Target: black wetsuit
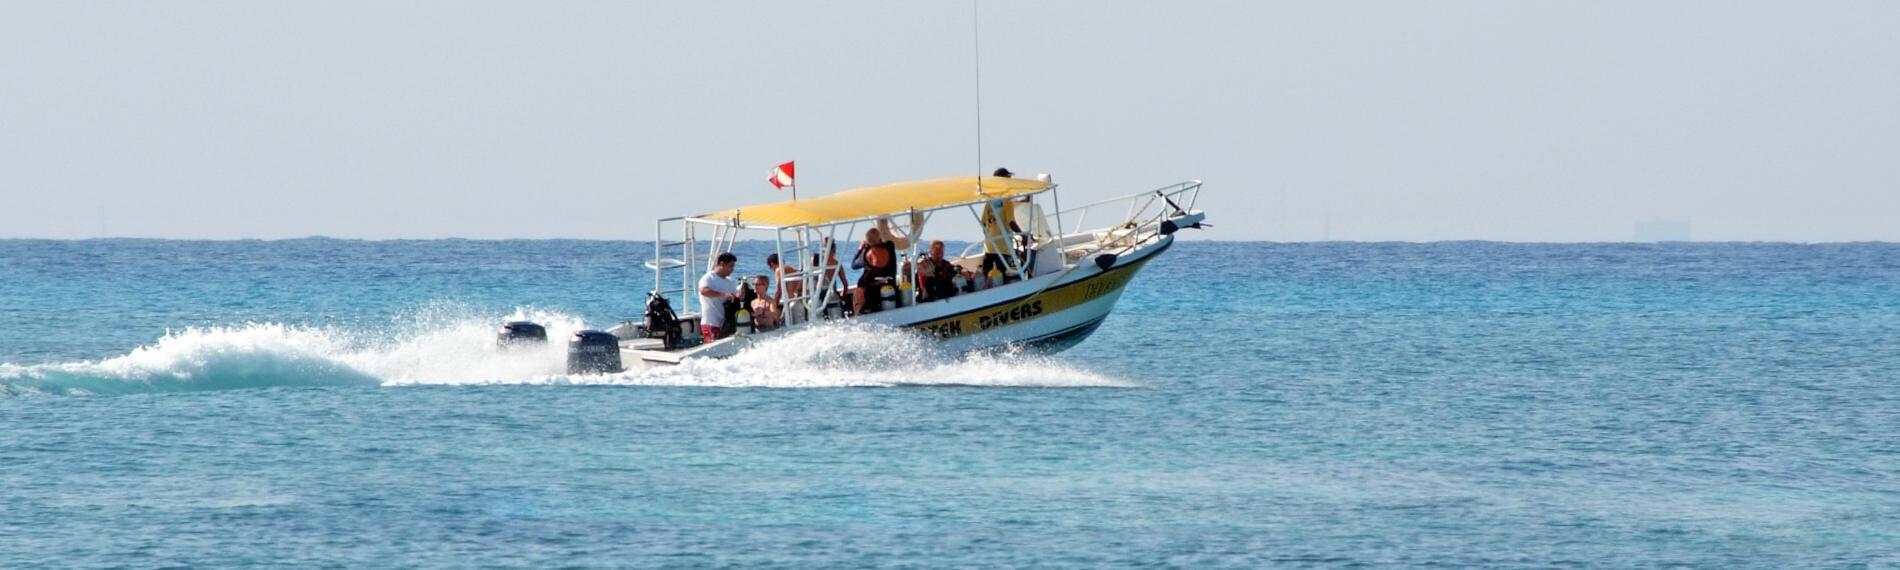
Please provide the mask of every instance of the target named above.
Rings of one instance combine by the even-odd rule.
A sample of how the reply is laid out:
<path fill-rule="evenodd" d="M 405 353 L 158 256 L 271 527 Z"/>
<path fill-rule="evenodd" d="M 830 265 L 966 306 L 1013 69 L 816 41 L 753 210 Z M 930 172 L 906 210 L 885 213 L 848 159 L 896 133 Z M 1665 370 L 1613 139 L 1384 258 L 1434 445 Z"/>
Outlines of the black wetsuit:
<path fill-rule="evenodd" d="M 869 257 L 869 249 L 860 250 L 858 264 L 862 266 L 862 272 L 857 282 L 858 286 L 874 292 L 879 284 L 878 279 L 882 278 L 887 283 L 894 283 L 896 275 L 896 249 L 894 243 L 888 240 L 872 247 L 882 249 L 886 252 L 887 265 L 881 268 L 872 266 Z"/>
<path fill-rule="evenodd" d="M 856 285 L 862 292 L 863 303 L 858 309 L 858 313 L 865 314 L 876 312 L 880 309 L 881 287 L 886 284 L 896 286 L 896 249 L 894 243 L 888 240 L 871 248 L 884 250 L 887 263 L 885 267 L 872 267 L 869 253 L 871 249 L 859 249 L 858 259 L 854 260 L 854 266 L 860 266 L 862 271 Z"/>
<path fill-rule="evenodd" d="M 949 298 L 957 293 L 954 280 L 958 273 L 956 266 L 947 260 L 938 260 L 931 258 L 926 258 L 918 264 L 925 300 L 931 301 Z"/>

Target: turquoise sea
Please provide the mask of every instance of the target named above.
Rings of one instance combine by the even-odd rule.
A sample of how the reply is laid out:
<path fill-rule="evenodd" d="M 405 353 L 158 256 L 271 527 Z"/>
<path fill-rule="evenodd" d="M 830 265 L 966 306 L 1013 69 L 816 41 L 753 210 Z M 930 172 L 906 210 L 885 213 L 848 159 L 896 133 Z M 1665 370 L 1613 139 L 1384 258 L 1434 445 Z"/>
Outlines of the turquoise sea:
<path fill-rule="evenodd" d="M 1083 567 L 1900 567 L 1900 244 L 1181 243 L 1145 268 L 1097 335 L 1063 354 L 949 355 L 895 331 L 843 326 L 801 334 L 725 361 L 604 376 L 565 376 L 560 349 L 501 353 L 492 346 L 497 323 L 531 317 L 559 333 L 634 317 L 651 280 L 639 266 L 652 249 L 639 241 L 0 241 L 0 568 L 119 567 Z M 765 250 L 751 243 L 740 249 L 750 272 Z"/>

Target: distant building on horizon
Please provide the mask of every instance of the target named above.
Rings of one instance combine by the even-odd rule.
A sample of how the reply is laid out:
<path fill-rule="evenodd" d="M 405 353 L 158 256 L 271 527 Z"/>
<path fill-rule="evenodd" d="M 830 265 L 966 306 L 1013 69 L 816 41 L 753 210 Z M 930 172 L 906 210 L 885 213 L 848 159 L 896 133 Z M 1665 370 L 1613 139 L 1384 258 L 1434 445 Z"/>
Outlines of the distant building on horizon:
<path fill-rule="evenodd" d="M 1685 219 L 1653 219 L 1635 221 L 1633 241 L 1640 242 L 1684 242 L 1691 241 L 1691 225 L 1689 220 Z"/>

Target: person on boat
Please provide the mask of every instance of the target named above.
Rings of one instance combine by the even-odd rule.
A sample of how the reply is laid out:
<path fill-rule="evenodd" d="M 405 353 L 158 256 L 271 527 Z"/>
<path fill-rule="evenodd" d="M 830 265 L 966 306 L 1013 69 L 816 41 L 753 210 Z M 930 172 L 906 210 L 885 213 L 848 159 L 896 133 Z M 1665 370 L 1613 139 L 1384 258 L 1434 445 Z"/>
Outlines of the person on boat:
<path fill-rule="evenodd" d="M 702 315 L 701 331 L 705 341 L 712 341 L 722 337 L 728 322 L 727 316 L 738 307 L 738 282 L 730 277 L 736 265 L 737 257 L 728 251 L 719 255 L 715 263 L 699 281 L 698 290 Z"/>
<path fill-rule="evenodd" d="M 777 289 L 773 289 L 771 297 L 775 303 L 782 303 L 784 299 L 788 297 L 796 299 L 803 295 L 802 286 L 803 279 L 798 268 L 787 264 L 782 264 L 777 253 L 767 255 L 766 264 L 772 275 L 776 277 L 782 285 Z"/>
<path fill-rule="evenodd" d="M 1004 253 L 1013 251 L 1014 236 L 1021 231 L 1015 218 L 1013 203 L 999 199 L 986 202 L 981 214 L 981 220 L 984 232 L 983 245 L 984 255 L 977 273 L 980 276 L 989 274 L 993 269 L 1006 275 L 1010 272 L 1003 258 Z"/>
<path fill-rule="evenodd" d="M 1002 200 L 993 200 L 986 203 L 982 211 L 981 220 L 984 231 L 983 251 L 984 256 L 976 276 L 988 275 L 993 269 L 1004 274 L 1009 274 L 1008 268 L 1002 257 L 1002 252 L 1012 250 L 1012 236 L 1020 230 L 1014 215 L 1014 207 Z M 999 167 L 993 172 L 993 176 L 999 178 L 1013 178 L 1014 173 L 1005 167 Z"/>
<path fill-rule="evenodd" d="M 752 298 L 747 301 L 751 312 L 754 326 L 761 330 L 778 327 L 781 313 L 779 300 L 773 296 L 769 296 L 764 293 L 755 293 Z M 751 290 L 755 292 L 769 291 L 771 276 L 761 274 L 753 276 Z"/>
<path fill-rule="evenodd" d="M 944 257 L 945 245 L 941 240 L 934 240 L 930 243 L 928 255 L 919 262 L 917 276 L 919 283 L 918 289 L 922 294 L 922 301 L 933 301 L 951 298 L 958 292 L 954 282 L 959 273 L 959 267 Z"/>
<path fill-rule="evenodd" d="M 856 314 L 867 314 L 879 310 L 879 290 L 886 285 L 895 286 L 897 266 L 897 243 L 884 238 L 883 232 L 877 226 L 867 230 L 865 237 L 853 259 L 851 267 L 862 271 L 851 294 Z"/>

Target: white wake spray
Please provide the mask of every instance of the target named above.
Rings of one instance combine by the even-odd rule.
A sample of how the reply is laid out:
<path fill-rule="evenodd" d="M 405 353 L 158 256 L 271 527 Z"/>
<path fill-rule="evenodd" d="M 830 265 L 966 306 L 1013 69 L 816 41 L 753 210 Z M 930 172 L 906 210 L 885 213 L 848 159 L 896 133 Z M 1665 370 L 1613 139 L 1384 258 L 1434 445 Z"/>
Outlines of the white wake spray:
<path fill-rule="evenodd" d="M 1134 384 L 1090 372 L 1045 356 L 1029 354 L 949 354 L 922 336 L 886 328 L 857 325 L 817 327 L 766 342 L 729 359 L 691 361 L 678 366 L 646 365 L 626 354 L 626 373 L 572 376 L 565 374 L 565 340 L 584 324 L 572 315 L 525 308 L 505 317 L 477 316 L 471 311 L 450 306 L 425 308 L 388 332 L 360 332 L 267 323 L 179 330 L 127 354 L 102 360 L 24 366 L 0 363 L 0 395 L 39 394 L 106 394 L 302 386 L 504 385 L 517 384 L 744 387 L 973 386 L 1051 387 L 1130 386 Z M 506 320 L 532 320 L 547 327 L 549 342 L 544 346 L 503 349 L 494 342 L 497 325 Z"/>

